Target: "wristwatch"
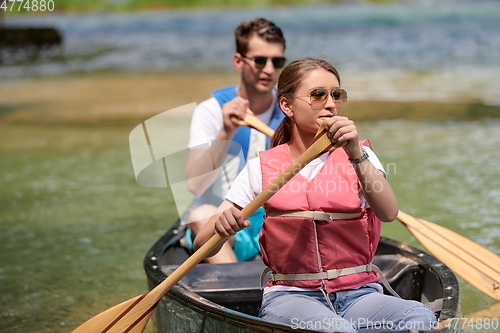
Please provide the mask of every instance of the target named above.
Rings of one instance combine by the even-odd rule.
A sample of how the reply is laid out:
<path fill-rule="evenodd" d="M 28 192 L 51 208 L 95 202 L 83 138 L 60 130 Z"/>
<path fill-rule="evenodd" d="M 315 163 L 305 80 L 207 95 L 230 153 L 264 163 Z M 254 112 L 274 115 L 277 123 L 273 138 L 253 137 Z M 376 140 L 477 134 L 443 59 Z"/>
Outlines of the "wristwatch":
<path fill-rule="evenodd" d="M 354 165 L 358 164 L 365 160 L 369 157 L 365 150 L 366 149 L 361 148 L 363 155 L 360 157 L 356 159 L 349 159 L 350 162 Z"/>

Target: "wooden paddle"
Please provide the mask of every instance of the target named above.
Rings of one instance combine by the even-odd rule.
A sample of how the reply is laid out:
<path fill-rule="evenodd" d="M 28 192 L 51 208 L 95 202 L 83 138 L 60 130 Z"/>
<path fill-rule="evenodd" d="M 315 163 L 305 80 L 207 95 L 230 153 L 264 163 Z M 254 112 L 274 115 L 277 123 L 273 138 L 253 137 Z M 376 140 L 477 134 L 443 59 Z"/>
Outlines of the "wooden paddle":
<path fill-rule="evenodd" d="M 233 122 L 239 125 L 251 127 L 257 130 L 270 137 L 272 137 L 274 131 L 270 128 L 267 125 L 254 115 L 254 113 L 249 109 L 247 109 L 247 112 L 244 119 L 242 120 L 236 117 L 237 116 L 232 116 L 231 119 Z"/>
<path fill-rule="evenodd" d="M 454 272 L 470 284 L 488 296 L 495 300 L 500 301 L 500 257 L 476 243 L 448 229 L 430 222 L 409 215 L 403 212 L 399 211 L 397 219 L 402 222 L 421 244 L 431 253 L 437 258 L 444 263 Z"/>
<path fill-rule="evenodd" d="M 93 317 L 72 331 L 74 333 L 139 333 L 143 331 L 157 304 L 162 297 L 183 277 L 226 239 L 217 233 L 213 236 L 161 283 L 151 291 L 119 304 Z M 346 143 L 333 146 L 326 134 L 327 132 L 322 125 L 313 144 L 292 164 L 241 211 L 245 220 L 249 217 L 296 174 L 307 164 L 322 153 L 328 150 L 338 148 Z M 216 215 L 211 218 L 215 219 L 219 216 Z"/>
<path fill-rule="evenodd" d="M 408 215 L 400 210 L 397 219 L 404 224 L 407 228 L 414 236 L 427 250 L 444 263 L 454 272 L 470 284 L 488 296 L 495 300 L 500 301 L 500 257 L 476 243 L 448 229 L 430 222 Z M 264 134 L 272 136 L 272 129 L 265 125 L 269 129 Z"/>

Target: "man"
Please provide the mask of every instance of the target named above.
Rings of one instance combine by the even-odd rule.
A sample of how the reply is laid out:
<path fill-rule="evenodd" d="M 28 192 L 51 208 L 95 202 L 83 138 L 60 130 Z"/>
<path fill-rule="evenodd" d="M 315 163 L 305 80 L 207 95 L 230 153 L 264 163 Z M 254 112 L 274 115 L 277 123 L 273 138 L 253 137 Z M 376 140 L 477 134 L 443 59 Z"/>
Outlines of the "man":
<path fill-rule="evenodd" d="M 189 223 L 188 242 L 193 238 L 213 214 L 223 200 L 232 180 L 242 168 L 246 160 L 256 157 L 259 151 L 267 149 L 269 140 L 261 133 L 253 129 L 235 124 L 230 117 L 235 117 L 243 121 L 248 109 L 274 130 L 284 116 L 277 106 L 275 86 L 285 62 L 284 54 L 286 43 L 281 29 L 272 22 L 262 18 L 257 18 L 243 23 L 235 29 L 236 51 L 231 60 L 237 72 L 241 73 L 241 80 L 239 85 L 224 88 L 214 91 L 211 98 L 200 103 L 194 112 L 191 124 L 189 149 L 186 171 L 187 187 L 198 198 L 189 213 L 187 219 Z M 206 259 L 212 263 L 225 263 L 250 259 L 259 253 L 258 235 L 263 219 L 263 210 L 258 210 L 250 219 L 252 226 L 237 234 L 232 241 L 226 243 L 216 256 Z M 222 172 L 209 172 L 222 165 Z M 235 146 L 239 148 L 236 153 L 233 152 Z M 228 145 L 235 141 L 238 145 Z"/>

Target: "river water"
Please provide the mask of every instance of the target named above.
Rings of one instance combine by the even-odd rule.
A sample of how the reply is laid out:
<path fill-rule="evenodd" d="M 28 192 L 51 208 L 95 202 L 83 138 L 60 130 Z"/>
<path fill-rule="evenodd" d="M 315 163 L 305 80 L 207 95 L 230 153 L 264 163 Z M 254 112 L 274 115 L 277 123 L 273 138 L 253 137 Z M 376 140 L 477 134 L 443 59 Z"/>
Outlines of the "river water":
<path fill-rule="evenodd" d="M 99 14 L 38 16 L 7 18 L 8 25 L 49 25 L 58 27 L 65 37 L 63 53 L 60 57 L 45 56 L 37 62 L 9 62 L 0 68 L 0 84 L 15 84 L 35 80 L 43 85 L 45 79 L 99 72 L 163 73 L 205 71 L 231 71 L 230 58 L 233 51 L 232 31 L 241 21 L 257 16 L 270 18 L 283 28 L 288 42 L 287 57 L 291 60 L 307 56 L 323 56 L 336 63 L 354 100 L 393 100 L 483 103 L 500 106 L 500 3 L 496 1 L 438 1 L 426 0 L 387 5 L 350 5 L 219 11 L 167 11 L 126 14 Z M 138 123 L 71 125 L 30 122 L 0 122 L 0 331 L 12 333 L 39 332 L 67 332 L 97 313 L 147 290 L 141 261 L 148 249 L 175 219 L 177 214 L 172 195 L 168 190 L 141 187 L 135 182 L 128 146 L 128 134 Z M 474 121 L 390 120 L 365 121 L 358 124 L 361 136 L 370 138 L 383 163 L 391 163 L 390 179 L 403 211 L 445 226 L 500 255 L 500 157 L 495 152 L 500 143 L 500 120 L 485 118 Z M 463 311 L 466 315 L 492 305 L 493 301 L 461 280 Z M 396 222 L 384 225 L 383 235 L 421 247 L 402 225 Z M 16 112 L 1 103 L 7 98 L 0 89 L 0 119 Z M 184 127 L 175 125 L 170 130 L 173 135 L 185 135 Z M 486 331 L 466 328 L 470 333 Z"/>
<path fill-rule="evenodd" d="M 306 57 L 324 57 L 333 62 L 344 76 L 386 79 L 416 75 L 424 87 L 413 87 L 407 90 L 401 87 L 395 92 L 385 88 L 384 83 L 357 93 L 354 98 L 367 99 L 379 99 L 390 98 L 428 100 L 472 99 L 490 104 L 500 105 L 500 79 L 498 61 L 500 53 L 500 4 L 496 0 L 419 0 L 405 1 L 391 5 L 328 5 L 308 7 L 285 7 L 272 10 L 264 9 L 221 11 L 162 11 L 126 14 L 103 14 L 36 16 L 13 18 L 7 17 L 6 24 L 12 26 L 27 25 L 54 26 L 61 31 L 65 39 L 62 59 L 52 58 L 30 65 L 22 64 L 3 67 L 0 71 L 0 78 L 116 70 L 137 71 L 173 70 L 177 71 L 220 70 L 231 70 L 230 57 L 234 51 L 233 30 L 239 23 L 252 17 L 265 16 L 283 28 L 288 43 L 287 56 L 290 60 Z M 454 91 L 459 93 L 450 95 Z"/>

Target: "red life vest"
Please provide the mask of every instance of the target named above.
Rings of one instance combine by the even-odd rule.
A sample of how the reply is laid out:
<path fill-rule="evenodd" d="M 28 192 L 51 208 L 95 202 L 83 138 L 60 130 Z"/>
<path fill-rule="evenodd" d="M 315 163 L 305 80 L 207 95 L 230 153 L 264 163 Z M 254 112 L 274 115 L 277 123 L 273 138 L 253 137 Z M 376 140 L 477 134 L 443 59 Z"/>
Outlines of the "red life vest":
<path fill-rule="evenodd" d="M 358 178 L 355 171 L 343 149 L 337 149 L 330 153 L 325 164 L 319 173 L 310 182 L 298 173 L 263 205 L 267 213 L 274 211 L 319 211 L 329 213 L 362 213 L 359 218 L 347 220 L 321 221 L 315 220 L 311 217 L 300 217 L 266 216 L 260 235 L 263 261 L 273 272 L 281 274 L 297 274 L 325 272 L 329 270 L 353 267 L 368 264 L 372 262 L 380 238 L 381 222 L 370 209 L 362 209 L 358 193 L 359 189 Z M 378 282 L 376 274 L 370 271 L 346 275 L 333 279 L 304 280 L 296 281 L 268 281 L 267 286 L 281 285 L 315 289 L 325 289 L 330 292 L 358 287 L 367 283 Z M 260 152 L 263 188 L 267 186 L 289 166 L 293 163 L 287 144 L 283 144 L 269 150 Z M 359 145 L 369 146 L 369 140 L 362 140 Z"/>

